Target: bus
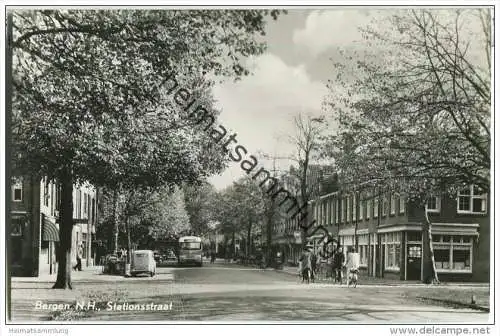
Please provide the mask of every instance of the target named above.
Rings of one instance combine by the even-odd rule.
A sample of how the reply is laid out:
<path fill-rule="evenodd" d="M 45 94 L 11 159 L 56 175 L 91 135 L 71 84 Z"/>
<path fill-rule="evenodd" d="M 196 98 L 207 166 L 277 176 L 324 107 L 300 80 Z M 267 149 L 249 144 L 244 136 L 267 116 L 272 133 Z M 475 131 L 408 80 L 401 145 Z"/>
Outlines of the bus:
<path fill-rule="evenodd" d="M 202 250 L 202 241 L 200 237 L 194 236 L 184 236 L 179 238 L 179 248 L 178 261 L 179 265 L 190 264 L 195 264 L 200 267 L 203 265 Z"/>

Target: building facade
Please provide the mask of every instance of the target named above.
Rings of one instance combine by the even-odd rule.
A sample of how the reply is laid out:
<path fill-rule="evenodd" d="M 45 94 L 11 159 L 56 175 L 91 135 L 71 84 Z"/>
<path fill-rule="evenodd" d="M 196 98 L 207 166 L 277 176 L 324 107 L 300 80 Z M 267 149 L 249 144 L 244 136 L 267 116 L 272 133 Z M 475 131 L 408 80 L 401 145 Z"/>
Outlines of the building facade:
<path fill-rule="evenodd" d="M 312 202 L 312 212 L 318 226 L 322 225 L 337 239 L 345 251 L 352 246 L 359 252 L 362 271 L 372 276 L 397 278 L 403 280 L 424 280 L 425 257 L 429 250 L 425 245 L 427 232 L 426 227 L 425 208 L 403 195 L 388 191 L 381 193 L 363 191 L 365 192 L 337 192 L 322 196 Z M 439 278 L 444 281 L 474 281 L 485 282 L 489 281 L 490 255 L 490 207 L 488 197 L 472 185 L 459 191 L 456 197 L 442 196 L 432 197 L 427 204 L 429 219 L 432 224 L 432 242 L 436 267 Z"/>
<path fill-rule="evenodd" d="M 57 272 L 57 261 L 56 252 L 59 242 L 59 206 L 61 199 L 60 188 L 56 182 L 50 182 L 45 179 L 40 181 L 30 177 L 14 178 L 11 195 L 10 232 L 9 248 L 10 254 L 10 271 L 12 276 L 38 276 L 42 274 L 53 274 Z M 82 265 L 91 266 L 94 262 L 94 257 L 92 253 L 92 236 L 95 232 L 95 227 L 97 208 L 97 192 L 93 186 L 85 184 L 79 186 L 75 185 L 73 189 L 73 219 L 74 223 L 72 235 L 72 260 L 76 261 L 76 252 L 79 245 L 83 250 Z"/>

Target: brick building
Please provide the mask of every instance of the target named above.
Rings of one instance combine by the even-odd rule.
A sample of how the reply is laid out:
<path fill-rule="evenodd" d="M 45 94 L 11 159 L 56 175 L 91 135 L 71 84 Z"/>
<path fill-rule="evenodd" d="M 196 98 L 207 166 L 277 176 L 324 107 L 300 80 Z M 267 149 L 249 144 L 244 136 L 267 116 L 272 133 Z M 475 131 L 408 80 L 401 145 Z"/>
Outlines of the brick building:
<path fill-rule="evenodd" d="M 49 182 L 44 179 L 40 181 L 30 177 L 16 178 L 12 184 L 11 195 L 9 244 L 10 272 L 11 276 L 38 276 L 42 274 L 54 274 L 57 270 L 56 250 L 59 240 L 59 206 L 61 193 L 57 183 Z M 95 224 L 97 208 L 97 193 L 94 186 L 88 185 L 74 186 L 73 195 L 73 216 L 74 222 L 72 242 L 72 259 L 76 261 L 76 252 L 77 246 L 81 245 L 84 251 L 82 262 L 84 266 L 93 264 L 92 245 L 92 235 L 95 231 Z"/>
<path fill-rule="evenodd" d="M 362 270 L 372 276 L 398 278 L 402 280 L 424 280 L 424 254 L 427 250 L 422 236 L 428 233 L 422 228 L 425 222 L 424 207 L 408 200 L 407 196 L 389 192 L 376 195 L 366 192 L 333 193 L 322 196 L 311 202 L 312 212 L 317 225 L 322 225 L 339 240 L 345 251 L 349 247 L 356 247 L 360 255 Z M 488 195 L 481 193 L 476 187 L 470 186 L 461 190 L 456 197 L 441 196 L 432 198 L 428 203 L 429 218 L 432 223 L 432 237 L 436 267 L 440 279 L 446 281 L 476 281 L 485 282 L 489 281 L 490 258 L 490 224 Z"/>

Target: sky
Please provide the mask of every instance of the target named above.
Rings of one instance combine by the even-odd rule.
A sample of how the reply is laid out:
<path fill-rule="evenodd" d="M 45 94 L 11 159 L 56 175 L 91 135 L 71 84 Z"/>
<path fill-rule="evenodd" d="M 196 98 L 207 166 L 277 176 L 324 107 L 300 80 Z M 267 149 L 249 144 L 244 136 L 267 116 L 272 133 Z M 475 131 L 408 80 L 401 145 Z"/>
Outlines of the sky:
<path fill-rule="evenodd" d="M 238 82 L 228 81 L 215 87 L 213 91 L 221 110 L 220 123 L 237 133 L 238 143 L 244 145 L 267 169 L 272 169 L 275 163 L 281 171 L 287 168 L 294 162 L 283 158 L 294 154 L 294 147 L 289 140 L 289 136 L 294 133 L 293 117 L 299 113 L 318 116 L 322 114 L 322 103 L 327 91 L 326 82 L 333 77 L 333 62 L 339 56 L 338 52 L 339 48 L 350 48 L 354 42 L 361 43 L 362 37 L 357 27 L 368 23 L 369 18 L 367 10 L 348 9 L 326 10 L 302 10 L 292 9 L 285 15 L 280 16 L 277 21 L 270 21 L 266 29 L 267 52 L 247 61 L 254 73 Z M 213 176 L 210 180 L 218 190 L 245 176 L 238 163 L 231 163 L 222 175 Z M 280 158 L 274 162 L 270 159 L 265 159 L 261 153 Z"/>
<path fill-rule="evenodd" d="M 267 51 L 260 55 L 247 60 L 253 73 L 238 82 L 229 80 L 214 87 L 213 92 L 221 110 L 220 123 L 237 135 L 237 141 L 259 159 L 259 165 L 271 170 L 275 164 L 279 170 L 287 170 L 294 161 L 283 159 L 294 154 L 294 147 L 288 137 L 294 133 L 293 117 L 300 113 L 316 116 L 324 114 L 328 117 L 332 116 L 330 111 L 322 109 L 324 98 L 329 92 L 326 86 L 328 80 L 333 80 L 334 91 L 331 95 L 335 99 L 346 91 L 335 79 L 334 62 L 345 62 L 340 50 L 359 58 L 369 53 L 381 61 L 386 61 L 391 55 L 391 50 L 379 49 L 375 46 L 369 47 L 360 30 L 370 25 L 379 31 L 390 32 L 388 17 L 395 13 L 396 9 L 390 8 L 386 9 L 362 7 L 350 8 L 337 7 L 325 9 L 290 9 L 287 15 L 280 16 L 277 21 L 270 20 L 266 28 Z M 241 169 L 238 162 L 231 162 L 228 168 L 220 175 L 213 176 L 208 180 L 218 189 L 222 189 L 246 174 Z M 462 28 L 473 44 L 477 42 L 476 37 L 482 33 L 479 20 L 467 19 L 463 23 Z M 454 19 L 453 9 L 437 9 L 442 20 Z M 483 55 L 483 49 L 471 45 L 469 52 Z M 280 159 L 274 160 L 264 158 L 262 152 Z M 335 124 L 331 123 L 327 132 L 335 128 Z"/>

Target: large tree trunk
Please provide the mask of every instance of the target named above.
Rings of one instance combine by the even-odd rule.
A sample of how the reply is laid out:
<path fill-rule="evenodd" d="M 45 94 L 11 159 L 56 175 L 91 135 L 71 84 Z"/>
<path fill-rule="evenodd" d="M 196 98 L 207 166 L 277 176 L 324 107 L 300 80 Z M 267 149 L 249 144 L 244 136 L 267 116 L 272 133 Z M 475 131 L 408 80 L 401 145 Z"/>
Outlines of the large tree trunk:
<path fill-rule="evenodd" d="M 233 229 L 232 233 L 231 250 L 230 254 L 229 254 L 231 258 L 233 258 L 235 253 L 235 232 Z"/>
<path fill-rule="evenodd" d="M 252 225 L 252 221 L 250 218 L 249 221 L 247 231 L 247 243 L 246 256 L 247 258 L 250 256 L 251 252 L 251 235 Z"/>
<path fill-rule="evenodd" d="M 427 201 L 424 208 L 425 214 L 425 221 L 424 230 L 426 230 L 425 234 L 422 235 L 422 238 L 425 239 L 424 246 L 428 247 L 428 252 L 423 254 L 427 256 L 425 261 L 426 267 L 424 267 L 425 272 L 423 281 L 427 283 L 439 284 L 440 282 L 438 276 L 435 262 L 433 245 L 432 236 L 432 224 L 428 216 L 428 212 Z"/>
<path fill-rule="evenodd" d="M 59 238 L 60 242 L 58 252 L 58 269 L 56 282 L 52 288 L 65 289 L 72 289 L 71 276 L 72 261 L 71 254 L 73 219 L 73 179 L 71 169 L 68 167 L 61 173 L 59 177 L 61 184 L 61 200 L 60 219 Z"/>
<path fill-rule="evenodd" d="M 126 219 L 126 223 L 127 239 L 127 258 L 126 262 L 129 263 L 131 262 L 131 238 L 130 227 L 129 218 L 127 215 Z"/>
<path fill-rule="evenodd" d="M 118 198 L 119 194 L 118 189 L 117 187 L 114 191 L 113 202 L 113 219 L 114 229 L 113 234 L 114 232 L 114 254 L 117 254 L 118 250 L 119 229 L 119 225 L 118 216 L 119 218 L 118 209 Z"/>

